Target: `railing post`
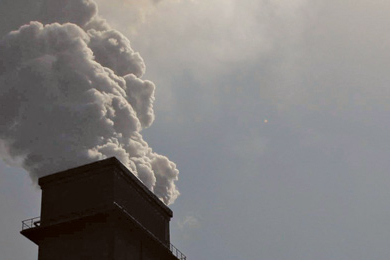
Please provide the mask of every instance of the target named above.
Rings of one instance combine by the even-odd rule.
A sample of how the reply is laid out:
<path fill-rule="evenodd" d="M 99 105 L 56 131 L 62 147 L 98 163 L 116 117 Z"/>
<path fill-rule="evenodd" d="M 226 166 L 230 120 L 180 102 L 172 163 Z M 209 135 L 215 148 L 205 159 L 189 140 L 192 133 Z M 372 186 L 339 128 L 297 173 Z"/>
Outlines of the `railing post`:
<path fill-rule="evenodd" d="M 40 217 L 36 217 L 34 218 L 33 218 L 22 221 L 22 230 L 28 229 L 30 228 L 39 227 L 40 225 Z"/>

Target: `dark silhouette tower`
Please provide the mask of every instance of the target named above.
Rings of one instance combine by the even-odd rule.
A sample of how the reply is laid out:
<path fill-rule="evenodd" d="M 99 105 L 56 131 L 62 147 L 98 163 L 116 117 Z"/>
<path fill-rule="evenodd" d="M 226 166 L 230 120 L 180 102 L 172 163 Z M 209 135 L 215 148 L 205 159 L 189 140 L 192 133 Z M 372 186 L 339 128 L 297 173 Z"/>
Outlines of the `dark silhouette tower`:
<path fill-rule="evenodd" d="M 21 233 L 39 246 L 38 260 L 178 260 L 186 260 L 185 256 L 178 250 L 170 244 L 169 223 L 173 212 L 150 191 L 123 165 L 115 158 L 107 159 L 43 177 L 38 180 L 42 191 L 41 217 L 23 221 L 23 227 Z"/>

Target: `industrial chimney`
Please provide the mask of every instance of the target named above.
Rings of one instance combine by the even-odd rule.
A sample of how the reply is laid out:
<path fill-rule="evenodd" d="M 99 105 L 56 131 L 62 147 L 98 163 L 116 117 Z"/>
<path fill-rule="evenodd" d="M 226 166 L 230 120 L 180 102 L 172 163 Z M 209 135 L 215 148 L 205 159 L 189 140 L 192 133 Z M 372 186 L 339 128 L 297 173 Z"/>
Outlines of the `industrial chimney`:
<path fill-rule="evenodd" d="M 42 190 L 41 217 L 23 221 L 21 234 L 29 239 L 39 246 L 38 260 L 164 260 L 186 260 L 186 256 L 170 244 L 170 238 L 169 223 L 173 212 L 148 189 L 120 162 L 114 157 L 50 175 L 39 179 L 39 184 Z"/>

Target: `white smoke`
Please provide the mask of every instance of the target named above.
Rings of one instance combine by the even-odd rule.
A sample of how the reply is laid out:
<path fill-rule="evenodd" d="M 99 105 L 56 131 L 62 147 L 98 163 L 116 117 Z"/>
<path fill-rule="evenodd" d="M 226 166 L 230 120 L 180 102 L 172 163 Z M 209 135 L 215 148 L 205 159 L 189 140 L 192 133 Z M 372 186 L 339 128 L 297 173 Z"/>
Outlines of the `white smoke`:
<path fill-rule="evenodd" d="M 179 194 L 174 182 L 179 178 L 176 165 L 164 156 L 154 153 L 139 133 L 142 129 L 151 125 L 154 119 L 153 104 L 155 87 L 152 82 L 141 79 L 145 71 L 145 65 L 140 55 L 132 50 L 129 40 L 119 32 L 110 28 L 106 21 L 98 16 L 97 4 L 89 0 L 44 0 L 37 19 L 4 36 L 0 42 L 0 130 L 1 156 L 9 162 L 12 158 L 28 171 L 33 179 L 62 170 L 97 160 L 115 156 L 123 163 L 151 190 L 167 204 L 172 204 Z"/>

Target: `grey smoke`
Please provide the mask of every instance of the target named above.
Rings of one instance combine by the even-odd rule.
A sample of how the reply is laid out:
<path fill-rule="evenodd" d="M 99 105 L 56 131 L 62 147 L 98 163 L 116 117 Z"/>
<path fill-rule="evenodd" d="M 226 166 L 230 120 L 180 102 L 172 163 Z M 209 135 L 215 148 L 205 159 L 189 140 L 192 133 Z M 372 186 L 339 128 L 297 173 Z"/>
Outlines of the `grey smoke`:
<path fill-rule="evenodd" d="M 141 130 L 151 125 L 154 119 L 153 105 L 155 85 L 151 82 L 141 78 L 145 71 L 145 65 L 140 55 L 131 48 L 130 41 L 123 35 L 109 26 L 105 20 L 99 17 L 96 3 L 88 0 L 49 0 L 41 2 L 40 9 L 33 21 L 5 35 L 0 42 L 0 154 L 8 163 L 11 158 L 14 163 L 26 169 L 34 180 L 41 176 L 89 162 L 114 156 L 120 160 L 151 190 L 167 204 L 173 203 L 179 194 L 175 184 L 178 177 L 178 171 L 175 164 L 166 157 L 155 153 L 142 138 Z"/>

